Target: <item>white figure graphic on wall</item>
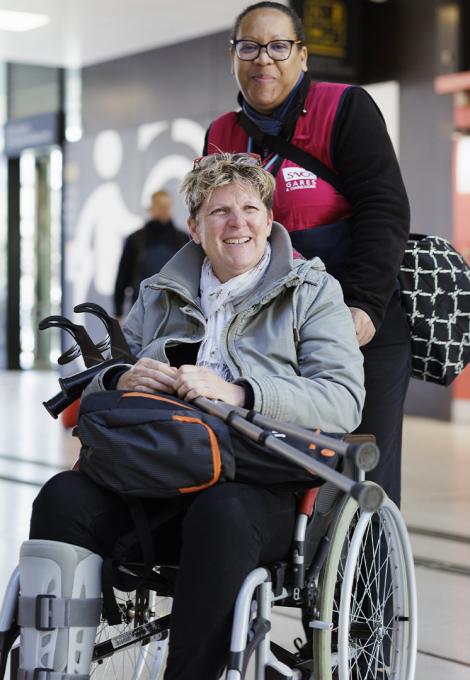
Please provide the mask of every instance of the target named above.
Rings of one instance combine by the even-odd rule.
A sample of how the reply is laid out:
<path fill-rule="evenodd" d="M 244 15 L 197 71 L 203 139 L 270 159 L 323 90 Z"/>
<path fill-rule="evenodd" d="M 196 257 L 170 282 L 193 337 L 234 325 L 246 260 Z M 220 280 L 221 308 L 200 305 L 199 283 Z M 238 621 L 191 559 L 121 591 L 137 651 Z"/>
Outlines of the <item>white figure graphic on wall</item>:
<path fill-rule="evenodd" d="M 122 165 L 123 152 L 121 138 L 115 130 L 106 130 L 97 135 L 93 148 L 93 160 L 96 173 L 103 181 L 89 194 L 79 214 L 73 239 L 66 246 L 65 279 L 72 284 L 72 306 L 89 299 L 89 291 L 92 283 L 99 296 L 112 297 L 124 239 L 142 225 L 142 216 L 133 214 L 127 207 L 118 184 L 115 179 Z M 148 207 L 151 194 L 158 189 L 165 188 L 168 183 L 175 180 L 179 181 L 192 167 L 192 158 L 200 153 L 204 139 L 204 128 L 198 123 L 186 118 L 177 118 L 172 121 L 161 121 L 142 125 L 137 128 L 137 153 L 141 155 L 152 153 L 151 146 L 162 133 L 169 132 L 172 142 L 186 145 L 191 149 L 190 157 L 175 153 L 161 156 L 148 171 L 142 185 L 141 202 L 143 208 Z M 180 197 L 175 196 L 176 221 L 182 228 L 187 216 Z"/>
<path fill-rule="evenodd" d="M 142 218 L 130 212 L 125 203 L 119 185 L 114 180 L 121 167 L 123 153 L 121 138 L 115 130 L 106 130 L 97 135 L 93 149 L 94 167 L 99 177 L 105 181 L 91 192 L 84 204 L 77 222 L 74 239 L 67 244 L 66 255 L 65 278 L 72 284 L 73 296 L 73 305 L 86 301 L 92 282 L 98 294 L 109 297 L 113 292 L 118 264 L 121 253 L 123 239 L 140 226 Z"/>
<path fill-rule="evenodd" d="M 177 118 L 170 122 L 167 121 L 142 125 L 138 127 L 137 136 L 138 151 L 142 154 L 149 153 L 153 142 L 164 132 L 169 129 L 171 140 L 178 146 L 184 144 L 191 150 L 189 155 L 183 155 L 179 153 L 173 153 L 161 156 L 149 170 L 142 187 L 141 196 L 141 205 L 144 207 L 149 205 L 151 196 L 156 188 L 164 188 L 172 181 L 177 180 L 178 184 L 191 169 L 193 164 L 193 158 L 199 156 L 204 144 L 205 128 L 196 122 L 185 118 Z M 187 215 L 184 203 L 177 194 L 174 201 L 174 212 L 176 224 L 186 232 L 185 226 Z"/>

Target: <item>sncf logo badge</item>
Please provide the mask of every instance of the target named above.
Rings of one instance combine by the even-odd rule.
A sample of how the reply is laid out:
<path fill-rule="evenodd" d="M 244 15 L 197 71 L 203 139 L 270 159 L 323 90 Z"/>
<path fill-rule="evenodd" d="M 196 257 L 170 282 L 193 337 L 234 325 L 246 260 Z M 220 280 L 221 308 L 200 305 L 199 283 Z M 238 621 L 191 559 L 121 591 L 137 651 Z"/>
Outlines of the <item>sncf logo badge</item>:
<path fill-rule="evenodd" d="M 290 167 L 282 169 L 283 174 L 286 186 L 286 192 L 304 189 L 315 189 L 317 184 L 317 176 L 311 172 L 299 167 Z"/>

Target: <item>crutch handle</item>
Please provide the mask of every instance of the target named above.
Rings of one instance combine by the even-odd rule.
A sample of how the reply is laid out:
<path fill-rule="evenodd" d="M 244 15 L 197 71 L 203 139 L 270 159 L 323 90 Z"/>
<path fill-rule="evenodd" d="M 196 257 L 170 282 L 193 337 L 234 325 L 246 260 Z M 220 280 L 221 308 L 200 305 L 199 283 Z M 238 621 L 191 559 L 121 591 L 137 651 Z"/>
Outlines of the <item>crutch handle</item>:
<path fill-rule="evenodd" d="M 51 328 L 58 328 L 70 334 L 74 339 L 82 355 L 87 367 L 97 365 L 103 361 L 103 356 L 93 342 L 84 327 L 74 323 L 66 317 L 59 315 L 52 315 L 41 320 L 38 325 L 39 330 L 43 330 Z M 78 356 L 74 347 L 66 351 L 59 359 L 59 363 L 62 365 Z"/>
<path fill-rule="evenodd" d="M 48 400 L 43 402 L 44 406 L 50 415 L 55 419 L 57 419 L 61 412 L 62 412 L 75 401 L 75 398 L 66 396 L 63 392 L 59 392 Z"/>
<path fill-rule="evenodd" d="M 118 320 L 110 315 L 102 306 L 92 302 L 85 302 L 74 307 L 74 312 L 79 313 L 88 313 L 97 317 L 104 325 L 109 335 L 110 341 L 111 356 L 116 357 L 120 356 L 123 360 L 135 362 L 135 358 L 130 351 L 129 347 Z"/>
<path fill-rule="evenodd" d="M 121 357 L 117 357 L 117 358 L 106 360 L 97 365 L 92 367 L 87 370 L 63 378 L 59 378 L 59 383 L 63 393 L 66 396 L 75 399 L 80 396 L 85 388 L 98 373 L 107 368 L 116 365 L 126 363 Z"/>

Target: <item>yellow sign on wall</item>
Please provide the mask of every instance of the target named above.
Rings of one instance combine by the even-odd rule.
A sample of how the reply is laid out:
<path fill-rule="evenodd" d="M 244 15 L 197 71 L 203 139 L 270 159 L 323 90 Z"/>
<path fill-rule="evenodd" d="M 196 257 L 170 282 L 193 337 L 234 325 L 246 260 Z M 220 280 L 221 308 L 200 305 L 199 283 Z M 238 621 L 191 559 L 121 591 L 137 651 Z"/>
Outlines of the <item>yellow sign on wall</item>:
<path fill-rule="evenodd" d="M 304 0 L 303 20 L 306 37 L 306 42 L 309 52 L 316 55 L 339 58 L 345 58 L 347 53 L 347 19 L 348 21 L 346 2 L 339 0 Z"/>

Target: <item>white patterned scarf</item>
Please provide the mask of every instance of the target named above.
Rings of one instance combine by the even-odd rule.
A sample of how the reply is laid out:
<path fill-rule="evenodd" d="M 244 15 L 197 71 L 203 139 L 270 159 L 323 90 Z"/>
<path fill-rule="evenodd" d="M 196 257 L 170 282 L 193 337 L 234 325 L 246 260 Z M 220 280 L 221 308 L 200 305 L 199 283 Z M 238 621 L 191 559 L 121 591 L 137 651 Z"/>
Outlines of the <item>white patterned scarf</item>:
<path fill-rule="evenodd" d="M 233 380 L 228 367 L 224 362 L 220 347 L 222 333 L 235 314 L 234 305 L 256 288 L 267 270 L 271 257 L 271 247 L 268 241 L 264 254 L 258 263 L 250 270 L 223 283 L 217 278 L 207 257 L 204 259 L 201 270 L 200 286 L 201 296 L 201 307 L 206 319 L 206 331 L 199 350 L 196 364 L 208 367 L 221 377 L 230 382 Z"/>

